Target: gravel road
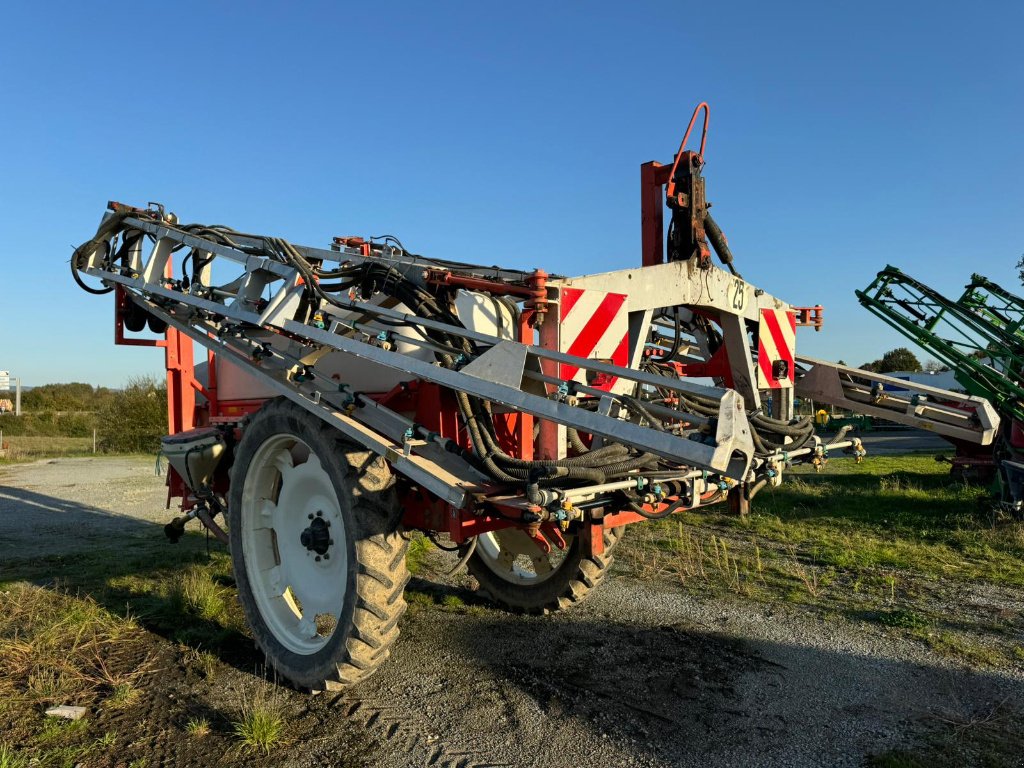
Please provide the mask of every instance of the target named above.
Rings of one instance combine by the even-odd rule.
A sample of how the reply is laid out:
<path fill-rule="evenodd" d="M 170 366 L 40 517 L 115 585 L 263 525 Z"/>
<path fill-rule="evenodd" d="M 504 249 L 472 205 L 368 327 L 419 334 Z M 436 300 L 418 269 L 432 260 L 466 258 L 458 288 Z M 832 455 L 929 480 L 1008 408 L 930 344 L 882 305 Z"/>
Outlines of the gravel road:
<path fill-rule="evenodd" d="M 868 755 L 918 744 L 940 719 L 969 719 L 989 712 L 998 701 L 1024 706 L 1024 669 L 998 673 L 973 670 L 939 658 L 919 644 L 887 635 L 882 628 L 739 599 L 716 601 L 684 594 L 674 584 L 637 580 L 619 573 L 578 609 L 552 617 L 518 617 L 488 608 L 460 583 L 434 584 L 414 580 L 413 588 L 461 598 L 468 607 L 453 611 L 430 606 L 410 609 L 391 659 L 379 673 L 356 691 L 310 698 L 306 707 L 322 716 L 326 728 L 363 728 L 377 746 L 367 764 L 388 767 L 431 765 L 472 766 L 861 766 Z M 160 525 L 168 520 L 162 478 L 154 476 L 152 460 L 59 459 L 0 469 L 0 558 L 28 558 L 163 537 Z M 332 765 L 331 757 L 312 743 L 288 753 L 294 765 Z"/>

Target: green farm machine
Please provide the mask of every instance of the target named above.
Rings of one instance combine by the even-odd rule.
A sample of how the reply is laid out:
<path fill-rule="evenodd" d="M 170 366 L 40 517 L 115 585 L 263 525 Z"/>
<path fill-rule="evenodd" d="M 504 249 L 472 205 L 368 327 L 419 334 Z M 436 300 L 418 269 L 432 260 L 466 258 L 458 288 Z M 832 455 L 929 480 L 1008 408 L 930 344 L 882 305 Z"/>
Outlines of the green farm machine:
<path fill-rule="evenodd" d="M 865 290 L 855 292 L 863 306 L 951 369 L 957 382 L 971 395 L 988 400 L 1002 418 L 999 434 L 989 447 L 949 438 L 957 447 L 957 455 L 952 461 L 952 472 L 969 480 L 997 483 L 1002 503 L 1018 512 L 1024 505 L 1021 483 L 1024 479 L 1024 368 L 1024 300 L 983 276 L 974 274 L 959 299 L 952 300 L 894 267 L 888 265 Z"/>

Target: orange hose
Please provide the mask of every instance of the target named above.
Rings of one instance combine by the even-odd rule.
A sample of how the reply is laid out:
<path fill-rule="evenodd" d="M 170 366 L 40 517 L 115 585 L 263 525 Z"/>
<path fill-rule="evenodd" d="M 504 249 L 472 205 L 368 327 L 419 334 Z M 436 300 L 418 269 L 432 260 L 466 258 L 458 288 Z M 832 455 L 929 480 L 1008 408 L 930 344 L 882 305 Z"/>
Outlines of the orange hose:
<path fill-rule="evenodd" d="M 695 109 L 692 115 L 676 156 L 672 167 L 666 192 L 670 199 L 675 195 L 675 184 L 674 179 L 678 165 L 687 144 L 698 114 L 703 108 L 704 116 L 701 141 L 698 156 L 702 162 L 706 146 L 709 117 L 709 106 L 707 102 L 701 102 Z"/>

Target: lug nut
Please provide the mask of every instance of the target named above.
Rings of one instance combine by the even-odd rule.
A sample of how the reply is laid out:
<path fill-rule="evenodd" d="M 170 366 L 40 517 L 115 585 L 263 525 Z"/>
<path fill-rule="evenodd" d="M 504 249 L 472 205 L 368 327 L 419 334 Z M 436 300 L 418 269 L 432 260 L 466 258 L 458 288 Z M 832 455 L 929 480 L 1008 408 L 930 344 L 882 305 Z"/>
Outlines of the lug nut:
<path fill-rule="evenodd" d="M 319 555 L 315 557 L 315 561 L 317 562 L 320 562 L 321 560 L 321 555 L 320 557 Z"/>

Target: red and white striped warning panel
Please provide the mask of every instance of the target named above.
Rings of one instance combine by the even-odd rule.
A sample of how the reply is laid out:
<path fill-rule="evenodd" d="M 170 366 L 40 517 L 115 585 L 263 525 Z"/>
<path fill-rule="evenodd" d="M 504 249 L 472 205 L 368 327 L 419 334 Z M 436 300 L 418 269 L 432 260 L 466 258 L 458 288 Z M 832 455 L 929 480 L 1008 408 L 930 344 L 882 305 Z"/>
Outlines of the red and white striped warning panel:
<path fill-rule="evenodd" d="M 769 389 L 792 388 L 795 380 L 794 369 L 796 326 L 796 313 L 783 310 L 762 309 L 758 337 L 758 389 Z"/>
<path fill-rule="evenodd" d="M 597 359 L 621 366 L 628 366 L 628 311 L 626 295 L 595 290 L 564 287 L 560 291 L 559 319 L 559 351 L 583 358 Z M 563 363 L 560 367 L 560 378 L 575 381 L 601 390 L 612 391 L 618 379 L 604 374 L 596 374 Z"/>

